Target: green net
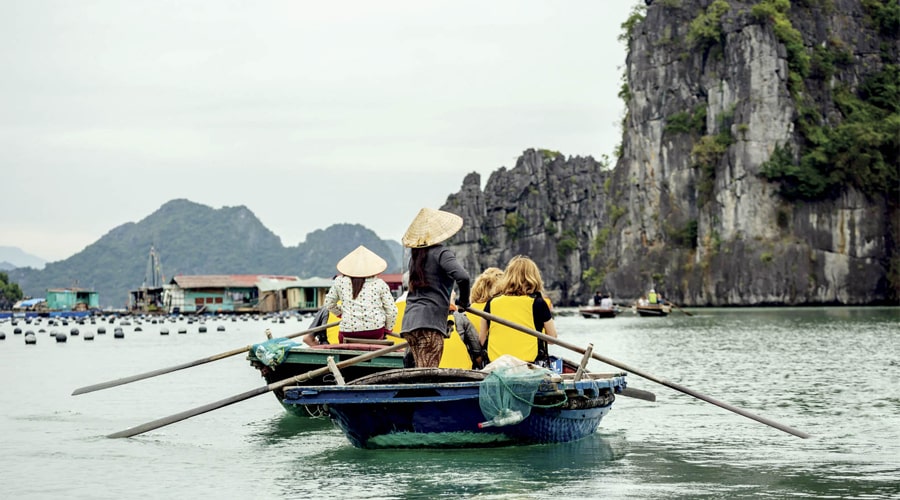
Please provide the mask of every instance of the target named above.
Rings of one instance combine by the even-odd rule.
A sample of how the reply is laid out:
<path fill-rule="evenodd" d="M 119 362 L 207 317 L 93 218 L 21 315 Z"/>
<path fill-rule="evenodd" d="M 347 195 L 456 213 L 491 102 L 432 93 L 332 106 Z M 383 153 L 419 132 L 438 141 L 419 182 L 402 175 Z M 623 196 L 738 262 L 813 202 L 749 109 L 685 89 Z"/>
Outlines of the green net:
<path fill-rule="evenodd" d="M 481 382 L 479 392 L 479 400 L 480 408 L 487 421 L 483 425 L 494 425 L 498 426 L 515 424 L 528 417 L 533 406 L 534 397 L 545 377 L 551 374 L 550 370 L 538 367 L 530 367 L 524 364 L 516 366 L 501 366 L 494 370 Z"/>

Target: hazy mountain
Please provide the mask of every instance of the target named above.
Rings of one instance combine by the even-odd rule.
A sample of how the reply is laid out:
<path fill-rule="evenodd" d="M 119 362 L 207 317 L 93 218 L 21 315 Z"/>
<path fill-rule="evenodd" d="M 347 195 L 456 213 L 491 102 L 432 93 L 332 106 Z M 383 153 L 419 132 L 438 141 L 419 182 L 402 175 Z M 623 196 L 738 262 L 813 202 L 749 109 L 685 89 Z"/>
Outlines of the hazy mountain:
<path fill-rule="evenodd" d="M 308 234 L 304 243 L 285 248 L 278 237 L 263 225 L 246 206 L 214 208 L 179 198 L 169 202 L 139 222 L 120 225 L 80 252 L 67 259 L 47 264 L 43 270 L 26 268 L 9 270 L 10 279 L 19 283 L 26 296 L 44 296 L 48 288 L 77 286 L 97 290 L 102 306 L 124 307 L 128 291 L 139 288 L 147 278 L 151 245 L 158 252 L 165 282 L 177 274 L 280 274 L 304 277 L 331 276 L 339 259 L 361 244 L 388 260 L 388 272 L 399 272 L 398 242 L 384 242 L 372 231 L 360 225 L 339 224 Z"/>
<path fill-rule="evenodd" d="M 32 267 L 36 269 L 41 269 L 46 265 L 46 260 L 28 253 L 17 247 L 4 246 L 0 246 L 0 269 L 9 269 L 21 267 Z"/>

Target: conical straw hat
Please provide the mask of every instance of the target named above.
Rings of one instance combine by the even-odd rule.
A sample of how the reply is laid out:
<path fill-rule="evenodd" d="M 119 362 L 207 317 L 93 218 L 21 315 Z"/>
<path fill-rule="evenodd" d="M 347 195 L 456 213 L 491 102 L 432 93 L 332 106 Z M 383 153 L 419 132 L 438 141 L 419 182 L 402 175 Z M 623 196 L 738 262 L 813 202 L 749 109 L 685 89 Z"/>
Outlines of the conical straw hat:
<path fill-rule="evenodd" d="M 422 208 L 408 228 L 402 239 L 403 245 L 410 248 L 423 248 L 437 244 L 449 238 L 459 231 L 463 224 L 463 220 L 460 216 L 444 211 L 427 208 Z"/>
<path fill-rule="evenodd" d="M 376 275 L 384 271 L 387 267 L 386 261 L 364 246 L 360 245 L 337 263 L 337 270 L 343 275 L 351 277 L 367 277 Z"/>

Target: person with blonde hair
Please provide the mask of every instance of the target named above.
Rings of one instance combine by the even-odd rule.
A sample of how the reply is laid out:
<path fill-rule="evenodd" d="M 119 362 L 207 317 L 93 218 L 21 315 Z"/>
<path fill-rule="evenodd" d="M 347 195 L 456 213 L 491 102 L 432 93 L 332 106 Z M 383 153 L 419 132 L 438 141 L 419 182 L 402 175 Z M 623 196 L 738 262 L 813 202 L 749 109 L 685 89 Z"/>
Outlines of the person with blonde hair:
<path fill-rule="evenodd" d="M 539 268 L 529 257 L 518 255 L 511 260 L 493 288 L 494 297 L 488 300 L 483 311 L 553 337 L 558 337 L 550 308 L 543 296 L 543 283 Z M 489 361 L 493 361 L 505 354 L 509 354 L 525 361 L 541 363 L 549 361 L 549 354 L 546 342 L 508 326 L 482 319 L 479 331 L 480 340 L 485 347 Z"/>
<path fill-rule="evenodd" d="M 462 217 L 448 212 L 423 207 L 417 215 L 402 238 L 403 245 L 411 249 L 409 267 L 409 287 L 400 335 L 407 341 L 416 367 L 438 367 L 442 356 L 445 338 L 449 337 L 448 320 L 451 293 L 455 284 L 459 289 L 459 302 L 462 309 L 468 308 L 470 297 L 470 277 L 458 261 L 454 252 L 441 244 L 461 229 L 463 224 Z"/>
<path fill-rule="evenodd" d="M 488 267 L 476 278 L 472 286 L 470 297 L 473 307 L 476 304 L 485 304 L 492 295 L 492 290 L 497 281 L 503 274 L 503 270 L 496 267 Z"/>
<path fill-rule="evenodd" d="M 503 270 L 496 267 L 488 267 L 473 281 L 470 297 L 471 303 L 468 309 L 484 310 L 484 306 L 493 295 L 492 293 L 494 285 L 503 274 Z M 481 317 L 467 310 L 466 315 L 473 325 L 480 325 Z"/>

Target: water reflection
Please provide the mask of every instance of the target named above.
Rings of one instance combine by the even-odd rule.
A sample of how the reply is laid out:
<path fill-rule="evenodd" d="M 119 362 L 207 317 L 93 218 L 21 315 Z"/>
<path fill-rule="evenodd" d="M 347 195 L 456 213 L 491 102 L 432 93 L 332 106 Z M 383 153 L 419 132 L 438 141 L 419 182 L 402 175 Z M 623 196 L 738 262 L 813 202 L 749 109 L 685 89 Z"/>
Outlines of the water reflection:
<path fill-rule="evenodd" d="M 324 451 L 318 457 L 321 468 L 328 474 L 312 473 L 303 486 L 304 490 L 311 493 L 319 490 L 340 491 L 342 496 L 400 497 L 473 496 L 509 495 L 514 496 L 545 496 L 547 487 L 565 481 L 568 489 L 583 481 L 592 481 L 597 470 L 625 456 L 624 441 L 595 434 L 577 442 L 548 445 L 514 446 L 498 448 L 441 450 L 433 449 L 397 449 L 363 450 L 352 447 L 348 442 L 345 446 Z M 347 485 L 366 485 L 364 489 Z"/>
<path fill-rule="evenodd" d="M 252 443 L 262 445 L 276 445 L 288 440 L 293 440 L 305 434 L 319 432 L 335 428 L 329 418 L 323 418 L 299 417 L 286 412 L 282 412 L 269 418 L 255 421 L 247 425 L 254 429 L 248 436 L 248 440 Z"/>

